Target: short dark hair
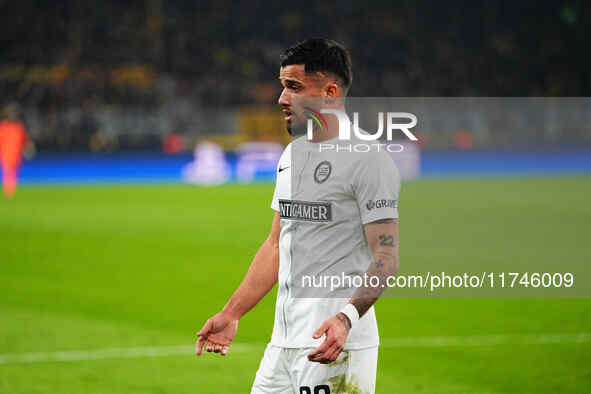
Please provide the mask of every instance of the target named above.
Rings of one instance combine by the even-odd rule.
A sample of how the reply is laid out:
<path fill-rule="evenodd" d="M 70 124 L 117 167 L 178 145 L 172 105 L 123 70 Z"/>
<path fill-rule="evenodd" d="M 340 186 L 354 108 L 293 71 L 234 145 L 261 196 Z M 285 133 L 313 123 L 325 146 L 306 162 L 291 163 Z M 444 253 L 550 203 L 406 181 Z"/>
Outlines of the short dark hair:
<path fill-rule="evenodd" d="M 332 73 L 338 77 L 346 94 L 352 83 L 352 69 L 350 55 L 346 48 L 342 45 L 335 41 L 326 39 L 308 39 L 297 44 L 285 50 L 280 57 L 280 61 L 281 67 L 297 64 L 303 64 L 306 73 L 323 72 Z"/>

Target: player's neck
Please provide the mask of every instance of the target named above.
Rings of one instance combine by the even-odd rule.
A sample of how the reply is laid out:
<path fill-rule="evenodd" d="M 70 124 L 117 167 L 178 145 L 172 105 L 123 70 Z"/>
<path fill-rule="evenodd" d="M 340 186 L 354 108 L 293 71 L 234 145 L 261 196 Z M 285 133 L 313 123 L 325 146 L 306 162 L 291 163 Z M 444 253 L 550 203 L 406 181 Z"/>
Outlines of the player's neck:
<path fill-rule="evenodd" d="M 317 143 L 322 142 L 333 139 L 339 136 L 339 119 L 335 116 L 325 116 L 326 124 L 327 128 L 319 128 L 315 127 L 313 131 L 312 138 L 308 141 Z M 346 114 L 344 108 L 340 108 L 341 111 Z"/>

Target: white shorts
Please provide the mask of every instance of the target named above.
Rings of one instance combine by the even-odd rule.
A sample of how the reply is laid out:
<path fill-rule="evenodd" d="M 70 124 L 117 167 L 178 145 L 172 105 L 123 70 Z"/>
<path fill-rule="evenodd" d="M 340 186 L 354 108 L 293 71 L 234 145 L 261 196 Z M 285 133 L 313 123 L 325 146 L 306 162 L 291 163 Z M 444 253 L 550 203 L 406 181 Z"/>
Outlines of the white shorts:
<path fill-rule="evenodd" d="M 256 375 L 251 392 L 255 394 L 266 394 L 275 393 L 290 394 L 371 393 L 375 393 L 375 387 L 378 351 L 378 347 L 373 347 L 364 349 L 343 351 L 334 363 L 324 364 L 309 361 L 306 356 L 313 348 L 283 348 L 268 344 Z"/>

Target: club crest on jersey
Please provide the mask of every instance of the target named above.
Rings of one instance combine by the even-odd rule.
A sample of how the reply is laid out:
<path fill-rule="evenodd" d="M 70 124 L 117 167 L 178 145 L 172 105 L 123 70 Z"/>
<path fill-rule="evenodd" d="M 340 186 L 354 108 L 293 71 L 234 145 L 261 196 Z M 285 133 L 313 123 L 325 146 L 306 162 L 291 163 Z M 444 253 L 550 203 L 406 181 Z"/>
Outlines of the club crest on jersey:
<path fill-rule="evenodd" d="M 323 161 L 319 163 L 315 169 L 314 174 L 314 178 L 315 182 L 320 184 L 321 183 L 325 182 L 329 177 L 332 171 L 332 167 L 329 161 Z"/>

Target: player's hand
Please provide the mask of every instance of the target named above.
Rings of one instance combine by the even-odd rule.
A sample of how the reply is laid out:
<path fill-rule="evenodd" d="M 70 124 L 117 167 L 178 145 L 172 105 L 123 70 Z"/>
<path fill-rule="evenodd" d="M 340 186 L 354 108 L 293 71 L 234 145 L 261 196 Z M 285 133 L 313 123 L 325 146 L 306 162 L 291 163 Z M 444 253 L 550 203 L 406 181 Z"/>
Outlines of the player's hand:
<path fill-rule="evenodd" d="M 314 333 L 313 338 L 315 339 L 320 338 L 324 333 L 326 337 L 322 344 L 308 354 L 309 361 L 318 362 L 323 364 L 327 364 L 335 361 L 343 350 L 351 327 L 351 323 L 348 318 L 348 317 L 341 313 L 340 313 L 324 321 L 318 330 Z"/>
<path fill-rule="evenodd" d="M 207 352 L 221 353 L 221 355 L 226 355 L 230 345 L 236 334 L 238 326 L 238 320 L 233 318 L 221 312 L 207 320 L 202 329 L 197 334 L 198 338 L 196 342 L 196 355 L 201 355 L 204 344 Z"/>

